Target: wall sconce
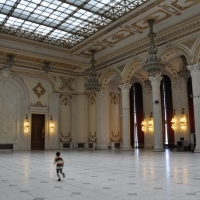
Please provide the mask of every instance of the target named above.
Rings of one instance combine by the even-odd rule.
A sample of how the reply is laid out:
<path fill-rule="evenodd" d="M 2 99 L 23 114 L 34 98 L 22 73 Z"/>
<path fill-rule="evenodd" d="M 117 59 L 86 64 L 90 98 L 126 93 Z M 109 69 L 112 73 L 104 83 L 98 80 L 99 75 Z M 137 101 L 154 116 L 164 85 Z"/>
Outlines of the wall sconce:
<path fill-rule="evenodd" d="M 176 124 L 175 115 L 175 111 L 174 109 L 173 117 L 171 121 L 172 124 L 171 127 L 174 131 L 175 128 L 175 122 Z"/>
<path fill-rule="evenodd" d="M 181 129 L 184 129 L 186 125 L 185 113 L 184 108 L 182 110 L 180 124 L 181 122 Z"/>
<path fill-rule="evenodd" d="M 28 133 L 29 131 L 29 123 L 27 114 L 26 113 L 25 123 L 24 124 L 25 128 L 25 132 Z"/>
<path fill-rule="evenodd" d="M 153 129 L 153 121 L 152 117 L 153 119 L 152 113 L 153 112 L 151 112 L 148 124 L 149 130 L 150 131 L 154 130 Z"/>
<path fill-rule="evenodd" d="M 145 114 L 144 112 L 143 120 L 141 124 L 141 129 L 144 133 L 146 129 L 145 127 L 146 127 Z"/>
<path fill-rule="evenodd" d="M 51 133 L 54 132 L 54 123 L 52 118 L 52 114 L 50 117 L 50 131 Z"/>

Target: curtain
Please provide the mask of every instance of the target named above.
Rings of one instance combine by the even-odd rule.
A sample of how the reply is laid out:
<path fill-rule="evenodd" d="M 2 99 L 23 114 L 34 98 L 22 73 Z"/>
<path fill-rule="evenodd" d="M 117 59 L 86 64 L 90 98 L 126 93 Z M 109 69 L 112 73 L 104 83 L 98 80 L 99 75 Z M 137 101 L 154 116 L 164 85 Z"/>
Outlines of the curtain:
<path fill-rule="evenodd" d="M 169 144 L 174 144 L 174 131 L 171 127 L 172 124 L 171 121 L 173 117 L 173 110 L 172 95 L 171 82 L 170 78 L 166 75 L 163 75 L 163 78 L 161 84 L 161 94 L 162 114 L 163 132 L 163 139 L 167 139 L 164 137 L 166 137 L 165 133 L 167 133 L 168 143 Z M 164 141 L 165 143 L 165 140 Z"/>
<path fill-rule="evenodd" d="M 189 96 L 192 95 L 193 95 L 192 86 L 192 82 L 191 77 L 190 77 L 187 82 L 188 99 L 189 115 L 190 129 L 190 133 L 195 133 L 195 128 L 194 113 L 193 100 L 194 99 Z"/>
<path fill-rule="evenodd" d="M 144 148 L 144 132 L 140 129 L 142 128 L 141 124 L 143 120 L 143 94 L 142 87 L 140 83 L 136 83 L 134 84 L 135 88 L 135 101 L 136 109 L 137 123 L 137 127 L 138 133 L 137 131 L 138 139 L 138 148 Z"/>
<path fill-rule="evenodd" d="M 130 132 L 131 142 L 131 146 L 134 147 L 134 89 L 133 84 L 130 90 Z"/>

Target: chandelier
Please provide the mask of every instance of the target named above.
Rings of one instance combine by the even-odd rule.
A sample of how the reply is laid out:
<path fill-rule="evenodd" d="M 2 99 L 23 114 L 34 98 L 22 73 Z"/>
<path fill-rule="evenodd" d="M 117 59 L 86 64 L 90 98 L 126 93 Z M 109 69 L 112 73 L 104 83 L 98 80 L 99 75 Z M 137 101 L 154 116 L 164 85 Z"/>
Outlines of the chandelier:
<path fill-rule="evenodd" d="M 163 68 L 165 64 L 164 60 L 160 59 L 162 58 L 157 55 L 158 50 L 154 43 L 154 38 L 156 35 L 153 31 L 153 27 L 154 19 L 148 19 L 147 22 L 149 23 L 149 27 L 150 31 L 148 35 L 148 36 L 150 39 L 150 45 L 148 49 L 148 56 L 142 63 L 143 69 L 149 73 L 149 76 L 155 76 L 155 75 L 160 73 L 162 68 Z"/>
<path fill-rule="evenodd" d="M 86 90 L 93 91 L 91 92 L 99 91 L 101 86 L 101 84 L 99 82 L 95 68 L 94 64 L 96 63 L 95 59 L 94 58 L 95 51 L 93 48 L 91 51 L 91 56 L 92 58 L 90 62 L 92 66 L 91 70 L 92 69 L 90 76 L 86 79 L 85 86 Z"/>

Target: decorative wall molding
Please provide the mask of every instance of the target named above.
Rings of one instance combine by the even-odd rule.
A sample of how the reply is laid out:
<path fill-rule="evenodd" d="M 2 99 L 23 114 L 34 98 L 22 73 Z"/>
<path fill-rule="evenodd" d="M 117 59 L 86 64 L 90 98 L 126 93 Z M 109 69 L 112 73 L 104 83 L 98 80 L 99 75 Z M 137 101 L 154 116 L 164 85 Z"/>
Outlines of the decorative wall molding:
<path fill-rule="evenodd" d="M 91 142 L 96 142 L 97 138 L 96 135 L 96 131 L 93 136 L 91 133 L 92 132 L 89 132 L 88 141 Z"/>
<path fill-rule="evenodd" d="M 88 98 L 89 102 L 88 100 L 89 104 L 89 105 L 93 105 L 96 104 L 96 94 L 94 93 L 90 93 L 88 94 Z"/>
<path fill-rule="evenodd" d="M 69 132 L 67 136 L 63 135 L 63 134 L 61 131 L 60 142 L 71 142 L 72 140 L 72 138 L 70 132 Z"/>
<path fill-rule="evenodd" d="M 111 137 L 110 135 L 111 142 L 120 142 L 121 140 L 121 136 L 119 132 L 116 134 L 113 133 L 113 131 L 111 131 Z"/>
<path fill-rule="evenodd" d="M 61 105 L 68 106 L 72 105 L 71 104 L 71 100 L 73 98 L 69 95 L 65 95 L 61 94 L 60 96 L 61 100 Z"/>
<path fill-rule="evenodd" d="M 111 100 L 111 104 L 119 104 L 120 98 L 120 94 L 116 93 L 110 93 Z"/>
<path fill-rule="evenodd" d="M 44 95 L 44 94 L 46 91 L 40 82 L 33 88 L 34 93 L 38 96 L 39 99 L 42 95 Z"/>
<path fill-rule="evenodd" d="M 76 80 L 72 78 L 66 78 L 61 76 L 59 77 L 61 80 L 61 86 L 58 88 L 62 90 L 74 91 L 75 89 L 72 88 L 72 82 L 73 82 Z"/>
<path fill-rule="evenodd" d="M 35 104 L 31 103 L 30 106 L 37 107 L 47 107 L 47 105 L 45 103 L 44 105 L 39 101 L 38 100 Z"/>

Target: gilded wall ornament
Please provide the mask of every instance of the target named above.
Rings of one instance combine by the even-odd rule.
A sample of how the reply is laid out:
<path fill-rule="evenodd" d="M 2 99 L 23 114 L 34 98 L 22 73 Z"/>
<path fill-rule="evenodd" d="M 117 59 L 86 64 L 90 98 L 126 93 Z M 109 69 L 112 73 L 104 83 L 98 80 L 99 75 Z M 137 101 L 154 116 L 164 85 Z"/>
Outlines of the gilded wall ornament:
<path fill-rule="evenodd" d="M 120 96 L 120 94 L 116 93 L 110 93 L 111 99 L 111 104 L 119 104 Z"/>
<path fill-rule="evenodd" d="M 89 105 L 94 105 L 96 102 L 96 94 L 95 93 L 91 93 L 89 94 L 88 95 Z"/>
<path fill-rule="evenodd" d="M 121 141 L 121 137 L 119 132 L 116 134 L 113 133 L 113 131 L 111 131 L 111 138 L 110 136 L 111 142 L 117 142 Z"/>
<path fill-rule="evenodd" d="M 40 82 L 37 84 L 38 85 L 34 87 L 33 89 L 34 93 L 38 96 L 39 99 L 46 91 L 43 86 L 42 86 Z"/>
<path fill-rule="evenodd" d="M 72 78 L 59 77 L 61 80 L 61 86 L 58 88 L 62 90 L 74 91 L 74 89 L 72 87 L 72 82 L 76 80 Z"/>
<path fill-rule="evenodd" d="M 70 132 L 69 132 L 67 136 L 63 135 L 62 131 L 61 133 L 60 142 L 71 142 L 72 140 L 72 138 Z"/>
<path fill-rule="evenodd" d="M 60 95 L 61 101 L 61 105 L 68 106 L 70 106 L 71 100 L 71 96 L 64 95 Z"/>
<path fill-rule="evenodd" d="M 40 101 L 38 101 L 34 104 L 31 103 L 30 105 L 36 107 L 47 107 L 46 103 L 44 106 Z"/>
<path fill-rule="evenodd" d="M 91 142 L 96 142 L 97 137 L 96 136 L 96 131 L 93 136 L 90 131 L 89 134 L 88 141 Z"/>

